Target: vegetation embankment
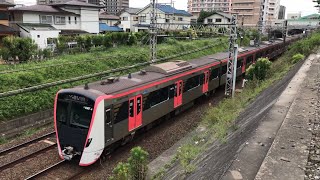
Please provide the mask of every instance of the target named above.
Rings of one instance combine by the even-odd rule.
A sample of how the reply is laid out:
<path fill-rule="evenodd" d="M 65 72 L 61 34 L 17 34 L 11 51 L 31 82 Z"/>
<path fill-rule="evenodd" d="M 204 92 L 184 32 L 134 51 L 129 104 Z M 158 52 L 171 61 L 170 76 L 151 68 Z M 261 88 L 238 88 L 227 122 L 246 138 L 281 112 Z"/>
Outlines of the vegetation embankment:
<path fill-rule="evenodd" d="M 116 48 L 112 48 L 107 51 L 101 51 L 77 54 L 75 55 L 62 55 L 50 61 L 36 62 L 32 62 L 24 64 L 18 64 L 15 69 L 20 69 L 44 66 L 49 66 L 51 67 L 37 69 L 30 71 L 20 71 L 12 73 L 2 74 L 0 76 L 0 92 L 5 92 L 37 85 L 89 74 L 113 69 L 138 63 L 150 61 L 149 46 L 120 46 Z M 33 92 L 0 99 L 0 121 L 30 113 L 35 112 L 53 107 L 53 101 L 55 93 L 60 89 L 71 87 L 93 81 L 97 80 L 100 78 L 95 78 L 84 81 L 80 81 Z M 219 44 L 216 39 L 210 39 L 206 40 L 181 41 L 170 40 L 166 43 L 159 45 L 157 54 L 158 58 L 167 57 L 176 54 L 181 53 L 214 44 L 215 43 Z M 228 45 L 224 39 L 221 45 L 209 48 L 208 49 L 184 56 L 178 58 L 186 60 L 211 54 L 225 50 Z M 50 66 L 53 65 L 58 65 L 62 63 L 71 62 L 79 62 L 79 63 L 61 66 Z"/>
<path fill-rule="evenodd" d="M 177 153 L 173 160 L 160 170 L 159 173 L 154 176 L 155 179 L 160 179 L 165 173 L 166 169 L 170 168 L 175 162 L 178 162 L 184 170 L 186 174 L 191 172 L 195 169 L 195 165 L 192 163 L 195 158 L 208 147 L 208 145 L 217 139 L 224 141 L 227 135 L 229 130 L 236 129 L 235 120 L 246 107 L 264 90 L 277 81 L 283 78 L 296 63 L 302 60 L 307 56 L 311 54 L 315 47 L 320 46 L 320 33 L 317 32 L 310 37 L 299 41 L 290 46 L 286 52 L 279 58 L 275 62 L 271 63 L 268 59 L 264 58 L 260 59 L 257 63 L 249 68 L 247 76 L 249 81 L 241 93 L 236 95 L 234 99 L 226 99 L 221 102 L 215 107 L 208 109 L 201 124 L 202 126 L 206 127 L 206 131 L 196 135 L 190 142 L 179 148 Z"/>

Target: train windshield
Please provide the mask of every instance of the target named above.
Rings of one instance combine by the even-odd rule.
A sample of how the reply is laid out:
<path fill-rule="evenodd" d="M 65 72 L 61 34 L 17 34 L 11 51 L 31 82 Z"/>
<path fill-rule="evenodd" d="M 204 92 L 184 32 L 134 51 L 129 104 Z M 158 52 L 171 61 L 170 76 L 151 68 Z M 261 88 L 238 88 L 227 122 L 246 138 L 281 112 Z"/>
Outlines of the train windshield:
<path fill-rule="evenodd" d="M 75 95 L 65 94 L 61 94 L 63 95 L 59 95 L 57 105 L 56 117 L 57 121 L 69 126 L 76 127 L 85 128 L 85 129 L 89 128 L 92 116 L 93 110 L 94 101 L 91 100 L 81 96 Z"/>

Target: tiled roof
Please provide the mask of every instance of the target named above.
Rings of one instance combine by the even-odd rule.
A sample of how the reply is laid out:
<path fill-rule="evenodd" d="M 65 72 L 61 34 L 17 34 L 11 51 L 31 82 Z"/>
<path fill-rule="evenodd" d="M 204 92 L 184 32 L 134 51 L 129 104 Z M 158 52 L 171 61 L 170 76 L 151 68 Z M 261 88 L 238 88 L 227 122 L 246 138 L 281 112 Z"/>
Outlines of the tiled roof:
<path fill-rule="evenodd" d="M 74 0 L 70 0 L 72 1 L 67 1 L 63 3 L 50 4 L 52 5 L 50 6 L 62 6 L 66 5 L 77 6 L 89 7 L 96 8 L 101 8 L 103 7 L 93 4 L 87 3 L 80 1 Z"/>
<path fill-rule="evenodd" d="M 232 17 L 231 14 L 222 12 L 214 12 L 213 14 L 209 16 L 209 17 L 215 14 L 218 14 L 229 19 L 233 18 Z"/>
<path fill-rule="evenodd" d="M 0 0 L 0 6 L 12 7 L 16 6 L 14 4 L 7 2 L 4 0 Z"/>
<path fill-rule="evenodd" d="M 17 23 L 18 26 L 28 32 L 30 32 L 30 30 L 39 30 L 43 31 L 48 30 L 46 31 L 54 30 L 58 30 L 51 25 L 49 24 L 32 23 Z"/>
<path fill-rule="evenodd" d="M 73 13 L 59 9 L 51 6 L 45 5 L 33 5 L 31 6 L 26 6 L 20 7 L 9 9 L 9 11 L 24 11 L 41 12 L 58 13 L 73 14 L 75 13 Z"/>
<path fill-rule="evenodd" d="M 167 5 L 157 4 L 157 8 L 163 12 L 165 13 L 172 14 L 172 13 L 177 15 L 188 16 L 192 16 L 192 15 L 184 10 L 178 10 L 173 7 L 169 5 Z"/>
<path fill-rule="evenodd" d="M 137 12 L 141 9 L 139 8 L 127 8 L 122 11 L 127 12 L 130 14 L 137 14 Z"/>
<path fill-rule="evenodd" d="M 19 31 L 17 31 L 11 27 L 4 25 L 0 24 L 0 34 L 13 34 L 17 32 Z"/>
<path fill-rule="evenodd" d="M 99 23 L 99 26 L 100 32 L 107 32 L 105 31 L 110 32 L 123 32 L 123 29 L 122 29 L 117 26 L 110 26 L 104 23 Z"/>

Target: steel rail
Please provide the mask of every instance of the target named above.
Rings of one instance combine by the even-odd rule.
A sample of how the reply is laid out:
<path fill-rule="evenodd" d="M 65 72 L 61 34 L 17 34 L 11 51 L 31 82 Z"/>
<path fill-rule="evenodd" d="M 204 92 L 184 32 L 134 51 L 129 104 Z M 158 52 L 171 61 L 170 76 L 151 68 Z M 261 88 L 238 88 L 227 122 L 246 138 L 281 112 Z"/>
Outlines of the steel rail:
<path fill-rule="evenodd" d="M 35 142 L 39 141 L 43 139 L 45 139 L 55 134 L 55 132 L 52 132 L 48 133 L 39 137 L 23 143 L 21 144 L 16 145 L 7 149 L 0 151 L 0 156 L 3 156 L 17 150 L 27 146 Z"/>
<path fill-rule="evenodd" d="M 42 149 L 38 151 L 28 155 L 15 160 L 5 164 L 0 165 L 0 171 L 4 171 L 2 170 L 7 169 L 17 164 L 19 164 L 38 155 L 40 154 L 38 153 L 42 153 L 47 151 L 55 147 L 56 147 L 56 143 L 55 143 L 51 145 L 50 145 L 45 148 Z"/>
<path fill-rule="evenodd" d="M 24 179 L 27 180 L 34 179 L 40 176 L 45 174 L 49 171 L 61 165 L 62 163 L 63 165 L 66 161 L 64 160 L 63 160 L 59 161 L 59 162 L 44 169 Z"/>

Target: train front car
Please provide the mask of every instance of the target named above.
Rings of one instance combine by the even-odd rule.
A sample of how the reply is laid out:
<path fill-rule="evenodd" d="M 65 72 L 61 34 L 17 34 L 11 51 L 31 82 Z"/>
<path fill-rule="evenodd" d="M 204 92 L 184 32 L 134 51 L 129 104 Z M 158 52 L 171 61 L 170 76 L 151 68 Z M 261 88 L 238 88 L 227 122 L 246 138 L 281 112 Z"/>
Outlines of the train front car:
<path fill-rule="evenodd" d="M 79 166 L 88 166 L 94 163 L 101 155 L 104 149 L 104 137 L 100 135 L 104 133 L 104 101 L 98 102 L 98 97 L 102 95 L 102 93 L 90 90 L 75 88 L 76 89 L 62 90 L 57 93 L 55 101 L 54 114 L 54 120 L 59 154 L 62 159 L 70 160 L 77 156 L 80 156 Z"/>

